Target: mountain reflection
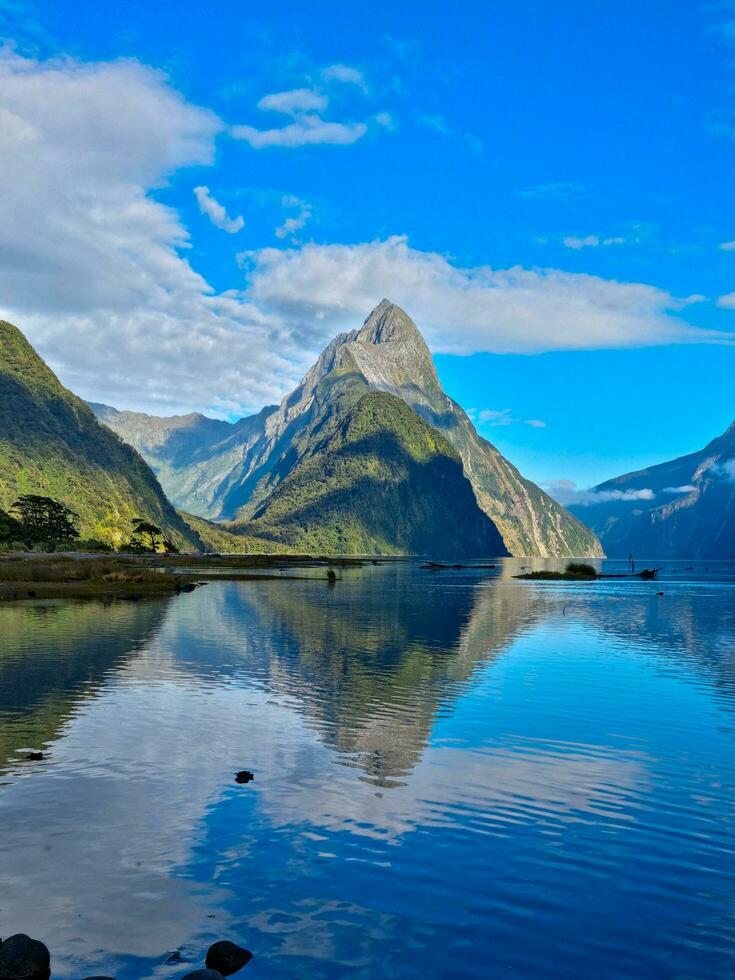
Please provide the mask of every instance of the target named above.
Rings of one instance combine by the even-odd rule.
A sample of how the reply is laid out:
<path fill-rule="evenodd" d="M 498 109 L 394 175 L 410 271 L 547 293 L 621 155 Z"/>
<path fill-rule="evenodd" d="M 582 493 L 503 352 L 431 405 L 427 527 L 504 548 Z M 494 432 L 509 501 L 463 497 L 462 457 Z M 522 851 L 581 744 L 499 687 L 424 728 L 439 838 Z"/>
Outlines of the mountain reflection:
<path fill-rule="evenodd" d="M 571 827 L 570 864 L 578 874 L 576 835 L 594 830 L 630 864 L 630 835 L 651 797 L 651 829 L 674 800 L 676 819 L 695 819 L 721 804 L 722 714 L 711 711 L 711 688 L 732 708 L 732 659 L 735 613 L 715 586 L 668 586 L 610 582 L 581 587 L 506 581 L 504 573 L 460 571 L 437 575 L 401 564 L 345 574 L 333 589 L 322 581 L 214 582 L 190 595 L 153 603 L 55 603 L 0 608 L 0 750 L 9 763 L 0 791 L 3 930 L 41 935 L 54 951 L 60 978 L 105 973 L 125 978 L 168 975 L 160 960 L 171 949 L 196 952 L 235 927 L 280 958 L 272 976 L 304 975 L 304 945 L 311 942 L 310 977 L 345 975 L 357 948 L 368 975 L 376 956 L 372 941 L 395 945 L 406 925 L 397 912 L 373 915 L 381 868 L 400 868 L 392 884 L 406 908 L 435 871 L 436 901 L 459 878 L 462 888 L 441 906 L 484 895 L 478 917 L 488 923 L 495 889 L 491 868 L 508 866 L 526 852 L 518 881 L 559 868 L 546 846 L 562 847 Z M 662 770 L 659 755 L 700 737 L 696 784 L 679 790 L 680 759 L 673 755 Z M 662 689 L 683 733 L 677 742 L 649 701 Z M 357 925 L 343 934 L 332 913 L 335 896 L 350 901 Z M 52 744 L 43 763 L 13 762 L 17 748 Z M 232 775 L 245 766 L 257 773 L 254 783 L 237 787 Z M 314 968 L 318 958 L 337 967 Z"/>
<path fill-rule="evenodd" d="M 0 772 L 18 760 L 17 750 L 31 748 L 42 748 L 55 739 L 80 702 L 94 696 L 107 673 L 143 647 L 162 620 L 166 599 L 142 603 L 81 601 L 5 604 L 0 609 Z"/>

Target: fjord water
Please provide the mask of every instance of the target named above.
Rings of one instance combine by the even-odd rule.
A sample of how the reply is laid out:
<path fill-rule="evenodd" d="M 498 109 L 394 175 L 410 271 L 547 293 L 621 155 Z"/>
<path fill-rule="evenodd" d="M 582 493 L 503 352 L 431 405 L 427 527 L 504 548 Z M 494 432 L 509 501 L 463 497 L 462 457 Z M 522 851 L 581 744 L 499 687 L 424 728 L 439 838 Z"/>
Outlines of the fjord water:
<path fill-rule="evenodd" d="M 27 931 L 50 946 L 55 977 L 75 978 L 97 972 L 124 978 L 180 977 L 188 967 L 164 964 L 171 950 L 197 964 L 210 941 L 230 937 L 255 951 L 246 973 L 254 977 L 728 977 L 735 971 L 735 565 L 669 563 L 660 581 L 605 580 L 587 584 L 514 581 L 519 562 L 507 559 L 494 570 L 425 571 L 408 562 L 347 570 L 333 588 L 321 579 L 212 583 L 192 594 L 148 602 L 38 602 L 0 607 L 0 935 Z M 248 786 L 233 782 L 241 767 L 256 772 Z M 28 748 L 44 749 L 43 762 L 26 761 Z"/>

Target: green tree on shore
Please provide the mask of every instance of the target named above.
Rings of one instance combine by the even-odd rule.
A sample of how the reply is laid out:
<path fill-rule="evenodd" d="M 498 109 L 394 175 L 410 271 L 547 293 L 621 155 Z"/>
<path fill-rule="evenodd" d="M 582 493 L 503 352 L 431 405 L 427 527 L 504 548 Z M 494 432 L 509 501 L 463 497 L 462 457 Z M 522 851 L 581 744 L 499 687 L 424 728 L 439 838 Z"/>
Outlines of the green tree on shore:
<path fill-rule="evenodd" d="M 133 532 L 134 537 L 143 539 L 148 550 L 155 552 L 158 550 L 159 542 L 163 543 L 163 533 L 161 528 L 156 525 L 141 518 L 134 518 L 132 522 Z"/>
<path fill-rule="evenodd" d="M 24 536 L 34 543 L 54 546 L 59 543 L 79 538 L 79 532 L 76 525 L 79 519 L 77 514 L 62 503 L 46 496 L 35 494 L 26 494 L 20 496 L 10 507 L 10 516 L 23 526 Z"/>

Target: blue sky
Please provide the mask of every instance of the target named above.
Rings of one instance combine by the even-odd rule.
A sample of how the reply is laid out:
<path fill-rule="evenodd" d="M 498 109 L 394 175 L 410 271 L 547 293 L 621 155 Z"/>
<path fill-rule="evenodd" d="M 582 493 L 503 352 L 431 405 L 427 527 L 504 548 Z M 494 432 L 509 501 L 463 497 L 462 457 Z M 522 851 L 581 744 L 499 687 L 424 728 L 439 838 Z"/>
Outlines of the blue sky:
<path fill-rule="evenodd" d="M 724 3 L 539 2 L 318 4 L 221 2 L 112 5 L 78 1 L 74 4 L 0 1 L 0 33 L 5 41 L 0 111 L 6 114 L 4 191 L 0 212 L 0 313 L 17 322 L 70 386 L 86 397 L 164 414 L 194 408 L 232 417 L 283 395 L 333 333 L 358 324 L 384 294 L 405 306 L 428 338 L 446 391 L 474 413 L 479 429 L 533 480 L 572 479 L 581 486 L 698 448 L 733 420 L 735 346 L 735 216 L 732 187 L 735 164 L 735 5 Z"/>

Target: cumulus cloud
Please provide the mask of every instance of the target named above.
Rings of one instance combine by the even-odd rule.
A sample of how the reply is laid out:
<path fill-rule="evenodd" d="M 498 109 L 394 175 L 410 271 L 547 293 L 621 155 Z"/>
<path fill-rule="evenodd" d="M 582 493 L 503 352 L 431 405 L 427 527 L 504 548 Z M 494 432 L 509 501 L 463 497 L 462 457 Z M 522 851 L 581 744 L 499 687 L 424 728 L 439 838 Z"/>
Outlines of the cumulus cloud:
<path fill-rule="evenodd" d="M 556 350 L 639 347 L 665 343 L 730 342 L 730 334 L 691 327 L 673 315 L 687 303 L 653 286 L 549 269 L 458 267 L 441 254 L 413 249 L 402 235 L 385 240 L 351 245 L 306 245 L 299 249 L 262 249 L 240 255 L 249 277 L 249 298 L 281 316 L 295 334 L 308 339 L 317 326 L 322 337 L 355 326 L 375 304 L 378 297 L 386 296 L 406 309 L 416 321 L 434 351 L 467 355 L 474 352 L 527 353 Z"/>
<path fill-rule="evenodd" d="M 589 247 L 595 247 L 617 245 L 625 243 L 625 238 L 621 236 L 606 237 L 602 238 L 597 235 L 589 235 L 584 237 L 570 236 L 563 237 L 562 242 L 564 246 L 572 249 L 579 250 Z"/>
<path fill-rule="evenodd" d="M 189 165 L 207 165 L 213 161 L 215 136 L 224 126 L 215 114 L 186 103 L 162 74 L 133 62 L 84 64 L 70 59 L 37 62 L 6 51 L 0 52 L 0 278 L 0 316 L 18 324 L 71 388 L 92 399 L 152 410 L 219 407 L 223 411 L 270 401 L 281 391 L 284 376 L 293 377 L 303 365 L 303 355 L 290 344 L 278 321 L 255 307 L 239 292 L 217 294 L 180 253 L 189 243 L 177 212 L 153 199 L 149 191 L 165 183 L 171 173 Z"/>
<path fill-rule="evenodd" d="M 329 105 L 326 96 L 315 91 L 301 88 L 267 95 L 260 99 L 256 106 L 261 110 L 270 111 L 291 115 L 295 115 L 300 112 L 317 111 L 323 111 Z"/>
<path fill-rule="evenodd" d="M 735 309 L 735 292 L 732 292 L 719 297 L 716 304 L 718 307 L 726 309 Z"/>
<path fill-rule="evenodd" d="M 202 214 L 206 215 L 215 226 L 231 234 L 239 232 L 244 226 L 244 219 L 240 216 L 230 219 L 225 208 L 212 196 L 208 186 L 201 185 L 194 188 L 194 193 Z"/>
<path fill-rule="evenodd" d="M 691 328 L 675 317 L 683 302 L 653 287 L 549 270 L 461 268 L 442 255 L 412 249 L 404 237 L 353 245 L 307 245 L 282 249 L 268 248 L 243 254 L 246 277 L 241 288 L 218 293 L 188 262 L 189 236 L 177 212 L 156 200 L 152 193 L 185 167 L 213 164 L 216 137 L 227 128 L 215 114 L 188 103 L 161 73 L 134 62 L 84 63 L 70 59 L 38 61 L 4 50 L 0 60 L 0 316 L 17 323 L 69 387 L 88 399 L 165 414 L 196 409 L 221 413 L 249 411 L 278 398 L 295 383 L 324 343 L 338 330 L 357 326 L 385 294 L 409 310 L 435 350 L 465 354 L 475 351 L 538 351 L 722 340 L 726 335 Z M 290 102 L 290 111 L 310 114 L 301 95 Z M 301 230 L 289 224 L 283 239 Z M 288 217 L 298 222 L 307 217 L 298 211 Z"/>
<path fill-rule="evenodd" d="M 579 489 L 575 482 L 567 479 L 545 481 L 542 485 L 546 492 L 564 506 L 590 506 L 601 503 L 617 501 L 652 501 L 655 497 L 655 492 L 650 488 L 622 491 L 617 490 L 603 491 L 592 489 Z"/>
<path fill-rule="evenodd" d="M 247 141 L 252 148 L 259 149 L 273 147 L 297 147 L 319 144 L 346 145 L 356 142 L 368 132 L 367 124 L 363 122 L 337 122 L 324 119 L 322 115 L 329 105 L 329 99 L 325 94 L 314 89 L 301 88 L 266 95 L 256 104 L 260 110 L 274 112 L 290 117 L 292 121 L 282 127 L 263 129 L 244 124 L 232 126 L 230 132 L 235 139 Z M 330 66 L 334 69 L 346 69 L 348 66 Z"/>
<path fill-rule="evenodd" d="M 728 252 L 735 251 L 735 240 L 730 240 L 732 241 L 727 241 L 720 243 L 719 248 L 724 251 Z"/>
<path fill-rule="evenodd" d="M 364 76 L 362 72 L 354 67 L 341 63 L 336 63 L 324 68 L 321 73 L 323 79 L 328 82 L 333 81 L 356 86 L 363 92 L 367 92 L 367 84 Z"/>
<path fill-rule="evenodd" d="M 286 218 L 280 226 L 274 231 L 277 238 L 284 239 L 289 239 L 295 242 L 295 237 L 299 231 L 303 230 L 312 215 L 312 210 L 309 204 L 292 195 L 286 195 L 282 200 L 283 205 L 288 208 L 297 208 L 299 213 Z"/>

